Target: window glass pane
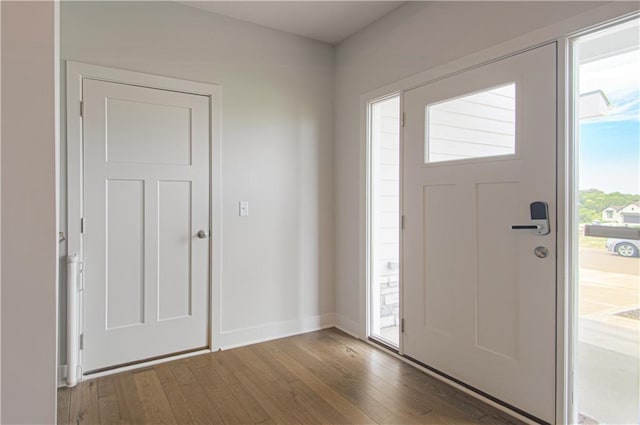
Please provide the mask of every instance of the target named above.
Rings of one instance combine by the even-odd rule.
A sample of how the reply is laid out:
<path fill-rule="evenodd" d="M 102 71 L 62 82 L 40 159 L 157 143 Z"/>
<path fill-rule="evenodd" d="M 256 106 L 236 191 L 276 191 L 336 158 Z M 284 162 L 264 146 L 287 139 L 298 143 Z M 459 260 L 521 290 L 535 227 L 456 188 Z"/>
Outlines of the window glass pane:
<path fill-rule="evenodd" d="M 370 141 L 371 166 L 370 171 L 370 213 L 371 227 L 370 252 L 371 256 L 370 299 L 370 335 L 392 346 L 398 346 L 399 335 L 399 213 L 400 147 L 399 143 L 400 125 L 400 97 L 396 96 L 371 104 Z"/>
<path fill-rule="evenodd" d="M 426 111 L 426 136 L 425 163 L 460 160 L 474 158 L 515 154 L 515 83 L 427 106 Z"/>

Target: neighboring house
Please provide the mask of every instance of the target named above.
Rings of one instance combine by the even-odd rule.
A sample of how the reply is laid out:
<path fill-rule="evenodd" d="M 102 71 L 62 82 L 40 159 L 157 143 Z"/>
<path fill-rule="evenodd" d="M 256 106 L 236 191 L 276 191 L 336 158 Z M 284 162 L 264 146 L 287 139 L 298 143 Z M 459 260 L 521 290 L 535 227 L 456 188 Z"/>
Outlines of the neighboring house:
<path fill-rule="evenodd" d="M 602 211 L 602 221 L 607 223 L 630 224 L 640 224 L 640 202 L 635 202 L 622 207 L 620 206 L 611 206 Z"/>
<path fill-rule="evenodd" d="M 627 205 L 620 210 L 619 213 L 621 217 L 621 222 L 624 224 L 640 224 L 640 202 L 636 202 Z"/>
<path fill-rule="evenodd" d="M 612 223 L 621 223 L 621 218 L 620 213 L 619 211 L 623 208 L 620 206 L 611 206 L 602 211 L 602 220 L 603 222 Z"/>

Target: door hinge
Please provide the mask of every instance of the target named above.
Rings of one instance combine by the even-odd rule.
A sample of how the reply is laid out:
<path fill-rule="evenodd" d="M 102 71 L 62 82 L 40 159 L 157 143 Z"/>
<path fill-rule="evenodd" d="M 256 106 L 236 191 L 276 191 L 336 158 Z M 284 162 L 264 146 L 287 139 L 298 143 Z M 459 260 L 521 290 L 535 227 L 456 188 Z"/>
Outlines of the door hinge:
<path fill-rule="evenodd" d="M 79 110 L 80 117 L 83 117 L 84 115 L 84 102 L 82 101 L 80 101 Z"/>
<path fill-rule="evenodd" d="M 405 216 L 403 215 L 402 214 L 400 222 L 401 220 L 400 226 L 402 231 L 403 229 L 404 231 L 405 225 Z"/>
<path fill-rule="evenodd" d="M 78 291 L 83 291 L 84 289 L 84 270 L 85 272 L 84 264 L 85 263 L 81 262 L 79 264 L 79 270 L 78 287 Z"/>
<path fill-rule="evenodd" d="M 401 123 L 401 127 L 404 128 L 405 126 L 405 112 L 402 113 Z"/>
<path fill-rule="evenodd" d="M 84 333 L 81 333 L 79 337 L 79 347 L 81 350 L 85 348 L 84 345 L 85 340 L 84 335 Z"/>
<path fill-rule="evenodd" d="M 405 320 L 403 317 L 400 322 L 400 329 L 401 333 L 404 333 L 405 331 Z"/>
<path fill-rule="evenodd" d="M 80 233 L 83 234 L 84 234 L 84 229 L 85 225 L 84 218 L 81 218 L 80 221 Z"/>

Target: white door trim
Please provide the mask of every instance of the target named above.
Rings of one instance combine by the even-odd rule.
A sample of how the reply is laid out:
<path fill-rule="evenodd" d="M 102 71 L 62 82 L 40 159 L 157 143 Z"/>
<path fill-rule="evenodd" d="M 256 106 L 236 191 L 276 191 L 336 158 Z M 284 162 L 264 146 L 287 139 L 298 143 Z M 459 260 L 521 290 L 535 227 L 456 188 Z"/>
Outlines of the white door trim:
<path fill-rule="evenodd" d="M 112 68 L 76 62 L 66 61 L 66 118 L 67 152 L 67 254 L 78 253 L 81 263 L 83 259 L 83 251 L 80 225 L 83 208 L 82 184 L 83 184 L 82 120 L 80 112 L 80 103 L 82 99 L 82 80 L 86 78 L 200 95 L 209 97 L 210 111 L 210 127 L 209 131 L 210 143 L 210 223 L 211 236 L 210 240 L 209 279 L 210 294 L 209 329 L 209 350 L 214 351 L 219 349 L 220 324 L 221 250 L 222 243 L 221 218 L 221 87 L 217 85 Z M 80 314 L 80 327 L 82 330 L 82 314 Z M 81 351 L 78 356 L 82 365 Z M 82 312 L 82 304 L 78 311 Z"/>
<path fill-rule="evenodd" d="M 365 93 L 360 97 L 359 196 L 359 258 L 358 267 L 359 279 L 359 323 L 351 323 L 348 331 L 363 340 L 367 340 L 368 328 L 367 296 L 368 260 L 367 154 L 368 146 L 367 122 L 369 105 L 372 101 L 398 92 L 402 94 L 407 90 L 486 63 L 501 59 L 544 44 L 557 42 L 558 53 L 557 62 L 557 159 L 558 163 L 557 176 L 557 251 L 556 268 L 557 306 L 556 315 L 557 319 L 556 388 L 556 424 L 571 423 L 569 397 L 572 392 L 570 374 L 572 363 L 570 351 L 572 335 L 569 318 L 573 313 L 570 274 L 570 233 L 572 200 L 570 196 L 574 173 L 573 155 L 570 144 L 570 128 L 567 124 L 570 104 L 569 89 L 569 38 L 574 34 L 637 14 L 640 8 L 634 2 L 613 2 L 539 29 L 448 63 L 415 74 Z M 501 406 L 495 406 L 513 415 L 510 410 Z M 350 322 L 337 315 L 338 322 Z M 484 398 L 476 393 L 469 392 L 475 397 Z M 402 336 L 399 350 L 402 354 Z M 400 276 L 400 291 L 403 286 Z"/>

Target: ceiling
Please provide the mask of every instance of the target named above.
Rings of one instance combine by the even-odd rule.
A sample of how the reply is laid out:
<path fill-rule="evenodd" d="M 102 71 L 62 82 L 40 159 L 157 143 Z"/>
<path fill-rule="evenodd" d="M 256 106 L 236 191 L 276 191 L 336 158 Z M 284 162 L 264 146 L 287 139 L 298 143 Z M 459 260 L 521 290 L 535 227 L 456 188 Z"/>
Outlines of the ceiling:
<path fill-rule="evenodd" d="M 183 4 L 255 24 L 333 44 L 338 43 L 403 4 L 403 1 L 182 1 Z"/>

